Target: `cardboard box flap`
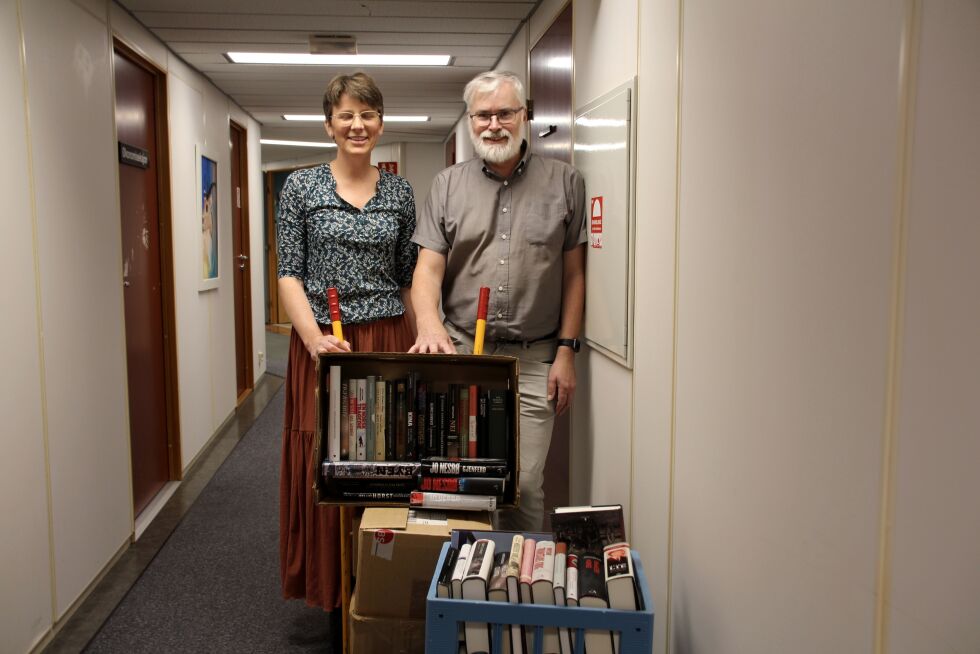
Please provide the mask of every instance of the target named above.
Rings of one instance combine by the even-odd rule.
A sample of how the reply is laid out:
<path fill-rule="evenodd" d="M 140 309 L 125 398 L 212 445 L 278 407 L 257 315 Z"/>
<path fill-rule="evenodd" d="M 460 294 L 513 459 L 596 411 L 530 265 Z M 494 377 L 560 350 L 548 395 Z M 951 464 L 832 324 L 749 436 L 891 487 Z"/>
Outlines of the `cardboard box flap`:
<path fill-rule="evenodd" d="M 415 510 L 416 520 L 412 521 L 411 526 L 414 533 L 435 535 L 448 537 L 454 529 L 485 529 L 489 521 L 487 512 L 454 512 L 423 510 Z M 365 510 L 362 516 L 360 526 L 361 530 L 372 530 L 383 529 L 405 531 L 409 526 L 410 509 L 403 507 L 372 507 Z"/>

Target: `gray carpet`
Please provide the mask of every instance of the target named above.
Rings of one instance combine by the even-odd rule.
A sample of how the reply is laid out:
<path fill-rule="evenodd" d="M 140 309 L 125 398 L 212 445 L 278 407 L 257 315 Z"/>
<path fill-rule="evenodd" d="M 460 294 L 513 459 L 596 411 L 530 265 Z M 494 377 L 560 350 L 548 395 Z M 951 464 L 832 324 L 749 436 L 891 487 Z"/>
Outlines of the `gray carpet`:
<path fill-rule="evenodd" d="M 281 388 L 204 490 L 158 554 L 84 652 L 109 653 L 256 652 L 266 654 L 282 652 L 333 652 L 332 636 L 339 633 L 337 615 L 306 607 L 302 601 L 286 601 L 281 598 L 278 565 L 278 492 L 281 431 L 284 401 Z"/>
<path fill-rule="evenodd" d="M 288 357 L 288 351 L 290 336 L 267 331 L 266 340 L 267 372 L 285 379 Z"/>

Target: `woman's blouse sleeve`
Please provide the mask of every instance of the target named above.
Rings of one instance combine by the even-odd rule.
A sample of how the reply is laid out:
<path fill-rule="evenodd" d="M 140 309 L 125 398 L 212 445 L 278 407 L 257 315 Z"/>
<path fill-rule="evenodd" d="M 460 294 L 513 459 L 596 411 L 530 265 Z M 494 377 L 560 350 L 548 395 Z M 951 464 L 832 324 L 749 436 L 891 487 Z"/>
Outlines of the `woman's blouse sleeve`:
<path fill-rule="evenodd" d="M 410 287 L 418 255 L 418 246 L 411 240 L 416 226 L 416 210 L 414 194 L 410 184 L 406 180 L 404 187 L 402 209 L 399 213 L 399 229 L 395 249 L 395 276 L 399 286 L 403 288 Z"/>
<path fill-rule="evenodd" d="M 277 223 L 278 277 L 291 277 L 302 279 L 306 278 L 306 230 L 304 213 L 302 209 L 303 185 L 298 174 L 294 173 L 287 178 L 280 195 Z"/>

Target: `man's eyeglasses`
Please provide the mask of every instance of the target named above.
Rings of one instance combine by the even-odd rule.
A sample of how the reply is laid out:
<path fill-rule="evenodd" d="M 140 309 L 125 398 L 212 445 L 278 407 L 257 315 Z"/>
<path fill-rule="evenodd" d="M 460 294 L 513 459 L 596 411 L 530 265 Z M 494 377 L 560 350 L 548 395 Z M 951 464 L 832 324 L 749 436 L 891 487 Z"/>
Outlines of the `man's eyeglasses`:
<path fill-rule="evenodd" d="M 378 122 L 381 116 L 380 112 L 371 110 L 360 112 L 338 112 L 331 115 L 332 119 L 336 120 L 341 126 L 348 126 L 352 124 L 355 117 L 359 117 L 363 124 L 374 124 Z"/>
<path fill-rule="evenodd" d="M 495 112 L 478 112 L 470 115 L 471 120 L 479 126 L 486 126 L 490 124 L 495 115 L 498 122 L 502 125 L 512 124 L 516 119 L 518 114 L 524 107 L 517 108 L 508 108 L 499 110 Z"/>

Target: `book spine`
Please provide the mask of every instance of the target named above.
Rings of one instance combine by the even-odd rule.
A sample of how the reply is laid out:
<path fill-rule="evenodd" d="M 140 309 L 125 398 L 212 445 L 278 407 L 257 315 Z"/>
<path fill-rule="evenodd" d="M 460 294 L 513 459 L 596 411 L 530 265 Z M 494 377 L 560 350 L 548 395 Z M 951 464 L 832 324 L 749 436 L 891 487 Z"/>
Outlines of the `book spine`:
<path fill-rule="evenodd" d="M 332 461 L 339 461 L 341 457 L 340 426 L 340 403 L 341 367 L 337 365 L 330 365 L 329 370 L 329 384 L 328 403 L 327 456 Z"/>
<path fill-rule="evenodd" d="M 396 492 L 401 493 L 407 497 L 408 493 L 415 491 L 416 487 L 415 481 L 410 479 L 385 478 L 381 479 L 346 477 L 328 479 L 326 486 L 327 494 L 332 497 L 339 496 L 348 491 L 357 492 Z"/>
<path fill-rule="evenodd" d="M 375 439 L 376 429 L 376 411 L 375 407 L 376 401 L 376 378 L 373 374 L 365 377 L 365 460 L 375 461 L 376 445 Z"/>
<path fill-rule="evenodd" d="M 385 381 L 385 419 L 386 423 L 385 444 L 385 459 L 391 461 L 398 460 L 396 453 L 396 417 L 395 390 L 396 386 L 395 382 L 389 381 Z"/>
<path fill-rule="evenodd" d="M 469 405 L 467 415 L 469 424 L 468 429 L 468 456 L 474 458 L 478 456 L 478 450 L 477 446 L 478 440 L 477 422 L 479 398 L 479 387 L 475 384 L 469 386 L 468 393 L 468 401 Z"/>
<path fill-rule="evenodd" d="M 375 455 L 374 457 L 376 461 L 385 461 L 385 440 L 386 436 L 385 427 L 385 392 L 386 382 L 379 378 L 376 380 L 375 403 Z"/>
<path fill-rule="evenodd" d="M 421 471 L 424 476 L 478 477 L 496 477 L 505 478 L 508 474 L 508 467 L 505 462 L 493 463 L 489 460 L 485 462 L 478 460 L 472 464 L 461 461 L 441 461 L 430 459 L 422 461 Z"/>
<path fill-rule="evenodd" d="M 478 457 L 484 458 L 489 456 L 488 451 L 488 396 L 486 391 L 481 391 L 478 400 L 478 411 L 477 430 L 478 436 L 477 445 Z"/>
<path fill-rule="evenodd" d="M 488 441 L 488 456 L 495 458 L 501 458 L 506 459 L 508 455 L 509 428 L 508 421 L 508 400 L 509 392 L 504 389 L 490 389 L 489 394 L 488 423 L 489 436 Z"/>
<path fill-rule="evenodd" d="M 406 460 L 406 392 L 404 379 L 396 381 L 396 426 L 395 457 L 399 460 Z"/>
<path fill-rule="evenodd" d="M 340 439 L 341 453 L 340 459 L 343 461 L 349 460 L 350 456 L 349 441 L 349 384 L 345 382 L 341 381 L 340 404 L 341 415 L 340 420 L 340 429 L 341 435 Z"/>
<path fill-rule="evenodd" d="M 469 455 L 469 422 L 468 415 L 469 403 L 468 399 L 469 391 L 468 386 L 463 385 L 458 388 L 458 416 L 459 446 L 459 456 L 464 457 Z"/>
<path fill-rule="evenodd" d="M 409 500 L 412 507 L 421 508 L 457 510 L 496 511 L 497 498 L 493 496 L 473 495 L 438 493 L 416 491 L 411 493 Z"/>
<path fill-rule="evenodd" d="M 357 455 L 357 388 L 358 384 L 356 379 L 348 379 L 348 442 L 349 460 L 357 460 Z"/>
<path fill-rule="evenodd" d="M 419 490 L 436 492 L 502 496 L 504 492 L 505 480 L 501 478 L 481 477 L 431 477 L 423 475 L 420 481 Z"/>
<path fill-rule="evenodd" d="M 436 397 L 437 403 L 437 432 L 438 456 L 447 456 L 448 452 L 448 423 L 447 396 L 447 392 L 439 392 Z"/>
<path fill-rule="evenodd" d="M 578 554 L 570 551 L 566 557 L 566 575 L 565 579 L 566 599 L 566 605 L 571 606 L 578 605 L 578 566 L 579 568 Z"/>
<path fill-rule="evenodd" d="M 415 479 L 421 467 L 419 463 L 411 462 L 384 461 L 380 462 L 327 462 L 324 466 L 324 476 L 328 478 L 338 478 L 342 477 L 357 478 L 367 478 L 384 479 L 388 478 Z"/>
<path fill-rule="evenodd" d="M 356 454 L 357 460 L 362 461 L 366 460 L 366 427 L 367 423 L 366 380 L 362 378 L 357 380 L 357 425 L 356 429 L 357 443 Z"/>
<path fill-rule="evenodd" d="M 356 501 L 366 500 L 387 501 L 394 501 L 403 502 L 409 500 L 410 492 L 381 492 L 359 491 L 341 491 L 337 497 L 337 499 Z"/>
<path fill-rule="evenodd" d="M 460 457 L 459 445 L 458 404 L 458 385 L 454 384 L 450 384 L 446 400 L 446 438 L 447 442 L 446 451 L 446 455 L 450 457 Z"/>
<path fill-rule="evenodd" d="M 426 456 L 439 456 L 437 441 L 437 430 L 436 426 L 437 418 L 435 393 L 430 391 L 427 395 L 427 399 L 426 416 L 427 420 L 426 441 Z"/>
<path fill-rule="evenodd" d="M 417 372 L 412 371 L 408 375 L 405 381 L 405 401 L 403 410 L 405 413 L 405 435 L 406 443 L 404 456 L 406 460 L 416 460 L 418 457 L 416 434 L 416 421 L 417 417 L 416 412 L 417 378 Z"/>
<path fill-rule="evenodd" d="M 416 379 L 416 397 L 412 400 L 415 402 L 416 412 L 415 419 L 416 427 L 413 436 L 415 440 L 415 449 L 416 457 L 420 459 L 429 455 L 427 439 L 427 384 L 423 381 Z"/>

